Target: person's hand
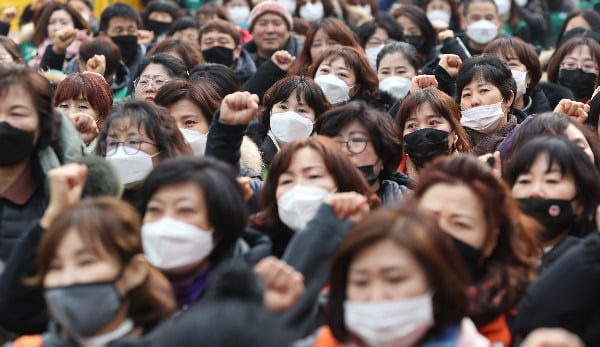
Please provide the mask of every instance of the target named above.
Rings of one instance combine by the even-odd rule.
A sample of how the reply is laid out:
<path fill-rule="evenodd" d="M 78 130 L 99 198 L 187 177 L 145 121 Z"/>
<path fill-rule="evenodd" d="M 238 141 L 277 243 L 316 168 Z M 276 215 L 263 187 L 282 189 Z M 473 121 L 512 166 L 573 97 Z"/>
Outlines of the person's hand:
<path fill-rule="evenodd" d="M 288 52 L 284 50 L 281 50 L 274 53 L 271 58 L 272 62 L 280 68 L 281 70 L 286 71 L 291 67 L 296 58 L 293 56 Z"/>
<path fill-rule="evenodd" d="M 459 69 L 462 64 L 462 60 L 458 55 L 452 54 L 443 54 L 438 65 L 442 68 L 454 79 L 458 74 Z"/>
<path fill-rule="evenodd" d="M 490 166 L 495 176 L 500 179 L 502 178 L 502 165 L 500 153 L 501 152 L 497 151 L 492 154 L 490 153 L 482 155 L 478 157 L 479 160 L 486 163 L 489 167 Z"/>
<path fill-rule="evenodd" d="M 15 19 L 17 15 L 17 8 L 14 6 L 4 8 L 0 14 L 0 21 L 3 22 L 8 23 Z"/>
<path fill-rule="evenodd" d="M 48 178 L 50 190 L 50 201 L 46 210 L 40 221 L 42 228 L 47 229 L 55 219 L 57 215 L 80 200 L 81 196 L 87 176 L 87 165 L 72 163 L 50 170 L 48 174 Z"/>
<path fill-rule="evenodd" d="M 98 73 L 98 74 L 103 76 L 106 70 L 106 59 L 104 55 L 94 55 L 94 56 L 87 60 L 85 66 L 86 71 L 89 72 L 93 72 Z"/>
<path fill-rule="evenodd" d="M 249 177 L 238 177 L 237 180 L 240 185 L 241 185 L 243 192 L 243 197 L 245 201 L 249 201 L 253 194 L 254 193 L 251 187 L 251 180 L 253 180 Z"/>
<path fill-rule="evenodd" d="M 369 211 L 368 199 L 365 196 L 355 192 L 344 192 L 340 193 L 334 193 L 329 195 L 325 198 L 324 203 L 331 205 L 337 217 L 341 219 L 345 219 L 347 218 L 355 222 L 359 222 Z"/>
<path fill-rule="evenodd" d="M 221 104 L 219 122 L 224 124 L 233 125 L 247 125 L 256 115 L 258 111 L 258 107 L 259 99 L 257 95 L 246 92 L 237 92 L 228 95 L 224 98 Z"/>
<path fill-rule="evenodd" d="M 562 99 L 555 108 L 554 111 L 555 112 L 563 113 L 570 117 L 575 118 L 578 122 L 583 123 L 588 117 L 588 113 L 590 109 L 590 106 L 586 104 L 568 99 Z"/>
<path fill-rule="evenodd" d="M 414 77 L 413 77 L 411 81 L 410 92 L 411 94 L 419 91 L 428 87 L 432 87 L 436 88 L 438 87 L 438 83 L 434 75 L 419 75 Z"/>
<path fill-rule="evenodd" d="M 445 29 L 447 30 L 442 30 L 438 32 L 437 37 L 437 41 L 441 44 L 445 40 L 448 38 L 451 38 L 455 36 L 454 31 L 453 31 L 449 29 Z"/>
<path fill-rule="evenodd" d="M 264 305 L 267 310 L 271 312 L 278 312 L 292 307 L 304 292 L 304 280 L 302 274 L 298 272 L 283 261 L 271 256 L 260 261 L 254 268 L 255 273 L 263 280 L 266 286 L 264 296 Z"/>
<path fill-rule="evenodd" d="M 99 133 L 99 129 L 95 120 L 90 114 L 80 112 L 69 115 L 73 121 L 83 141 L 88 145 Z"/>
<path fill-rule="evenodd" d="M 53 46 L 52 48 L 55 53 L 60 54 L 64 54 L 68 46 L 75 40 L 77 36 L 78 30 L 74 28 L 62 28 L 55 33 L 53 40 Z"/>
<path fill-rule="evenodd" d="M 520 347 L 586 347 L 579 337 L 572 333 L 561 328 L 538 328 L 529 334 L 525 340 L 521 343 Z"/>
<path fill-rule="evenodd" d="M 154 39 L 154 32 L 152 31 L 139 29 L 137 33 L 139 43 L 145 45 L 149 45 Z"/>

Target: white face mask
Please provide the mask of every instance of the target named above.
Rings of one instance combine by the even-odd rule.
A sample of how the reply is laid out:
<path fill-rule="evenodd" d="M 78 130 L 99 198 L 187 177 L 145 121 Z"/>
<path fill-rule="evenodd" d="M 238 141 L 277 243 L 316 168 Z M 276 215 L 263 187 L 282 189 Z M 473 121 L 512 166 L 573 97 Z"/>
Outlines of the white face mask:
<path fill-rule="evenodd" d="M 150 155 L 140 150 L 136 154 L 132 155 L 125 153 L 123 146 L 119 146 L 116 152 L 109 156 L 107 155 L 105 159 L 111 162 L 115 167 L 123 184 L 127 188 L 134 186 L 145 179 L 149 173 L 153 170 L 153 165 L 152 158 L 158 155 L 160 152 Z"/>
<path fill-rule="evenodd" d="M 478 44 L 486 44 L 490 42 L 497 37 L 498 33 L 498 26 L 494 23 L 490 21 L 486 20 L 479 20 L 468 25 L 466 32 L 467 36 L 472 40 Z"/>
<path fill-rule="evenodd" d="M 372 14 L 371 10 L 372 12 L 371 6 L 368 4 L 363 6 L 359 5 L 356 5 L 356 8 L 366 13 L 367 14 L 371 15 Z"/>
<path fill-rule="evenodd" d="M 306 225 L 315 215 L 318 209 L 330 192 L 324 189 L 318 187 L 301 185 L 296 185 L 277 200 L 278 210 L 279 217 L 283 223 L 296 232 L 302 231 Z"/>
<path fill-rule="evenodd" d="M 508 14 L 511 8 L 511 1 L 509 0 L 494 0 L 498 10 L 498 14 L 502 17 Z"/>
<path fill-rule="evenodd" d="M 313 122 L 307 118 L 302 116 L 295 112 L 291 111 L 287 111 L 287 112 L 272 114 L 270 118 L 270 129 L 273 133 L 278 141 L 284 143 L 289 143 L 296 140 L 306 138 L 313 132 Z"/>
<path fill-rule="evenodd" d="M 185 139 L 186 143 L 188 143 L 192 150 L 195 156 L 203 156 L 205 152 L 207 140 L 207 134 L 203 134 L 197 131 L 181 128 L 179 128 Z"/>
<path fill-rule="evenodd" d="M 432 301 L 432 294 L 427 294 L 422 296 L 406 299 L 390 301 L 357 303 L 346 301 L 344 305 L 344 322 L 349 331 L 360 338 L 368 346 L 385 347 L 412 346 L 423 337 L 434 324 Z"/>
<path fill-rule="evenodd" d="M 250 10 L 251 9 L 247 6 L 237 6 L 233 7 L 229 7 L 228 10 L 228 16 L 232 23 L 239 26 L 246 22 L 249 16 Z"/>
<path fill-rule="evenodd" d="M 436 21 L 440 21 L 449 24 L 451 19 L 451 15 L 441 10 L 432 10 L 427 13 L 427 16 L 430 22 L 433 23 Z"/>
<path fill-rule="evenodd" d="M 379 88 L 383 91 L 388 93 L 394 97 L 398 99 L 402 99 L 406 96 L 410 89 L 411 84 L 411 80 L 405 77 L 391 76 L 393 77 L 388 77 L 383 80 L 379 84 Z"/>
<path fill-rule="evenodd" d="M 367 48 L 365 51 L 365 53 L 372 68 L 375 70 L 377 69 L 376 62 L 377 64 L 377 58 L 378 54 L 384 46 L 385 45 L 379 45 L 379 46 Z"/>
<path fill-rule="evenodd" d="M 284 6 L 288 12 L 292 14 L 295 12 L 296 6 L 296 1 L 294 0 L 278 0 L 278 2 Z"/>
<path fill-rule="evenodd" d="M 474 107 L 467 110 L 461 111 L 461 125 L 485 134 L 491 134 L 496 130 L 504 115 L 502 107 L 502 99 L 500 102 L 493 104 Z"/>
<path fill-rule="evenodd" d="M 314 3 L 307 1 L 305 5 L 302 6 L 299 10 L 299 16 L 310 22 L 316 22 L 324 17 L 324 10 L 323 3 L 319 1 L 319 2 Z"/>
<path fill-rule="evenodd" d="M 515 0 L 516 4 L 521 7 L 523 7 L 527 5 L 528 1 L 529 0 Z"/>
<path fill-rule="evenodd" d="M 141 233 L 142 244 L 145 256 L 152 265 L 161 270 L 175 270 L 200 264 L 212 251 L 214 247 L 212 230 L 208 231 L 203 230 L 193 225 L 185 223 L 169 217 L 165 217 L 153 223 L 147 223 L 143 225 Z"/>
<path fill-rule="evenodd" d="M 517 89 L 516 97 L 514 98 L 518 98 L 526 93 L 526 82 L 527 72 L 520 71 L 516 70 L 511 70 L 514 79 L 516 83 Z"/>
<path fill-rule="evenodd" d="M 349 94 L 350 88 L 344 81 L 332 74 L 318 76 L 314 79 L 315 83 L 321 88 L 327 99 L 331 105 L 334 105 L 346 102 L 350 99 Z"/>

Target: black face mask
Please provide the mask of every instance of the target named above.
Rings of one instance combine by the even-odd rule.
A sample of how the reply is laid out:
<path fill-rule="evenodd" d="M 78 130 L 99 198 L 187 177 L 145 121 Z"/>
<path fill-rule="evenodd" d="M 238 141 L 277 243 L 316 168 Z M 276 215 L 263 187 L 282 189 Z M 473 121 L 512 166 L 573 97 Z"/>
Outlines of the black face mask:
<path fill-rule="evenodd" d="M 121 54 L 123 59 L 126 63 L 131 61 L 137 53 L 137 49 L 138 37 L 135 35 L 122 35 L 118 36 L 111 37 L 112 41 L 120 48 Z"/>
<path fill-rule="evenodd" d="M 571 204 L 572 200 L 558 199 L 518 199 L 522 210 L 526 214 L 536 219 L 546 229 L 542 237 L 542 241 L 549 241 L 555 238 L 562 233 L 567 232 L 574 221 L 575 217 Z"/>
<path fill-rule="evenodd" d="M 422 47 L 424 43 L 424 39 L 423 36 L 409 35 L 407 36 L 405 36 L 405 38 L 406 42 L 410 44 L 418 50 Z"/>
<path fill-rule="evenodd" d="M 145 29 L 154 32 L 155 38 L 167 32 L 170 27 L 172 23 L 169 23 L 152 20 L 147 20 L 145 24 Z"/>
<path fill-rule="evenodd" d="M 558 79 L 559 84 L 568 88 L 572 91 L 577 100 L 586 100 L 591 99 L 598 76 L 592 73 L 587 73 L 579 68 L 574 70 L 564 69 L 560 69 Z"/>
<path fill-rule="evenodd" d="M 12 166 L 26 159 L 33 151 L 35 146 L 34 141 L 34 132 L 28 132 L 14 127 L 7 122 L 0 122 L 0 167 Z"/>
<path fill-rule="evenodd" d="M 453 242 L 455 247 L 459 252 L 464 263 L 467 267 L 467 269 L 471 276 L 474 281 L 478 280 L 483 276 L 484 272 L 482 261 L 482 254 L 481 250 L 476 249 L 466 243 L 451 235 L 450 236 Z"/>
<path fill-rule="evenodd" d="M 233 66 L 234 60 L 233 56 L 234 50 L 232 49 L 220 46 L 214 46 L 201 52 L 206 62 L 211 63 L 215 63 L 224 65 L 228 67 Z"/>
<path fill-rule="evenodd" d="M 448 144 L 449 133 L 445 131 L 432 128 L 424 128 L 404 136 L 404 149 L 412 161 L 418 166 L 422 168 L 428 163 L 436 157 L 440 155 L 447 155 L 450 151 Z"/>
<path fill-rule="evenodd" d="M 365 178 L 369 184 L 370 185 L 372 185 L 377 181 L 378 177 L 374 172 L 374 166 L 379 162 L 379 158 L 374 164 L 370 165 L 359 166 L 358 168 L 362 173 Z"/>

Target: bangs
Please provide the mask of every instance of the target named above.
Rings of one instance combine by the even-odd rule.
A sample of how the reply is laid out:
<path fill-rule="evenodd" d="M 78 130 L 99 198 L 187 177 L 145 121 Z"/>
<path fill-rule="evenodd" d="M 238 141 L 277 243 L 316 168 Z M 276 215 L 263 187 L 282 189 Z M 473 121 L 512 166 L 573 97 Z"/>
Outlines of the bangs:
<path fill-rule="evenodd" d="M 108 133 L 112 130 L 122 131 L 126 131 L 133 128 L 137 128 L 138 131 L 144 133 L 148 136 L 151 135 L 147 133 L 149 121 L 150 121 L 148 115 L 144 113 L 119 112 L 112 115 L 105 121 L 103 126 L 104 132 Z"/>

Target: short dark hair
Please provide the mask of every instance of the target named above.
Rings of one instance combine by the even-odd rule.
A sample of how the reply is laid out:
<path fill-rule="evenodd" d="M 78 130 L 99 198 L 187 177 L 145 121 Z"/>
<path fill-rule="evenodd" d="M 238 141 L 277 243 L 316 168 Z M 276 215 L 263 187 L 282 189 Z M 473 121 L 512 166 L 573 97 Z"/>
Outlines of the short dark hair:
<path fill-rule="evenodd" d="M 356 28 L 355 32 L 358 38 L 360 44 L 364 49 L 369 39 L 375 32 L 377 28 L 381 28 L 385 30 L 390 38 L 396 41 L 404 41 L 403 29 L 401 25 L 391 14 L 383 12 L 378 12 L 375 16 L 373 20 L 365 22 Z"/>
<path fill-rule="evenodd" d="M 161 41 L 157 44 L 148 52 L 148 56 L 152 56 L 160 53 L 164 53 L 172 56 L 170 52 L 176 53 L 181 59 L 187 71 L 191 70 L 195 66 L 203 61 L 201 54 L 192 46 L 187 42 L 182 40 L 170 38 L 166 38 Z"/>
<path fill-rule="evenodd" d="M 119 67 L 121 59 L 121 52 L 118 46 L 111 41 L 107 36 L 103 35 L 82 43 L 79 49 L 79 55 L 80 63 L 83 65 L 96 54 L 105 56 L 106 62 L 106 68 L 104 74 L 104 78 L 110 79 L 117 71 Z"/>
<path fill-rule="evenodd" d="M 587 9 L 585 10 L 578 10 L 570 12 L 565 19 L 561 28 L 560 28 L 555 47 L 558 49 L 561 45 L 559 44 L 562 42 L 565 30 L 570 20 L 576 17 L 582 17 L 590 26 L 590 31 L 596 33 L 600 33 L 600 14 L 592 9 Z"/>
<path fill-rule="evenodd" d="M 346 126 L 355 121 L 361 124 L 366 130 L 376 152 L 383 164 L 385 174 L 390 175 L 397 171 L 397 168 L 402 156 L 402 144 L 397 126 L 389 115 L 376 110 L 358 101 L 354 101 L 345 105 L 334 108 L 323 114 L 317 121 L 315 125 L 315 129 L 318 134 L 331 137 L 337 136 Z"/>
<path fill-rule="evenodd" d="M 600 203 L 600 175 L 586 154 L 576 145 L 565 138 L 559 137 L 542 136 L 531 140 L 521 146 L 518 150 L 510 159 L 504 177 L 511 187 L 515 184 L 520 175 L 528 172 L 533 164 L 540 155 L 544 154 L 548 156 L 548 171 L 554 163 L 560 168 L 562 175 L 572 175 L 576 190 L 576 199 L 583 208 L 582 214 L 576 218 L 591 221 L 595 215 L 596 209 Z"/>
<path fill-rule="evenodd" d="M 580 46 L 588 46 L 592 57 L 597 64 L 600 65 L 600 44 L 593 39 L 588 37 L 573 37 L 560 46 L 554 53 L 548 64 L 547 71 L 547 80 L 553 83 L 558 83 L 560 66 L 564 58 L 571 52 Z M 597 75 L 596 85 L 598 85 L 600 78 L 600 74 Z"/>
<path fill-rule="evenodd" d="M 208 218 L 214 229 L 214 233 L 217 240 L 216 246 L 210 255 L 211 259 L 215 260 L 222 256 L 237 240 L 242 234 L 247 223 L 248 215 L 248 209 L 243 197 L 242 189 L 236 179 L 236 174 L 231 166 L 210 157 L 182 157 L 163 162 L 154 169 L 144 181 L 137 195 L 136 204 L 137 209 L 142 216 L 145 216 L 147 204 L 157 190 L 167 186 L 185 183 L 193 183 L 202 189 L 207 208 Z"/>
<path fill-rule="evenodd" d="M 212 32 L 217 32 L 226 34 L 232 37 L 233 40 L 236 47 L 240 45 L 241 36 L 238 30 L 234 24 L 228 21 L 216 18 L 205 23 L 200 27 L 199 32 L 198 41 L 201 42 L 203 35 Z"/>
<path fill-rule="evenodd" d="M 456 92 L 457 104 L 461 104 L 462 91 L 469 83 L 478 78 L 491 83 L 499 89 L 502 96 L 505 100 L 516 94 L 516 83 L 509 68 L 504 61 L 494 55 L 488 54 L 484 54 L 466 59 L 460 67 L 456 80 Z"/>
<path fill-rule="evenodd" d="M 216 88 L 217 92 L 221 98 L 224 98 L 225 96 L 241 90 L 241 84 L 239 79 L 231 69 L 221 64 L 211 63 L 202 63 L 193 68 L 190 74 L 189 80 L 194 83 L 212 83 Z"/>
<path fill-rule="evenodd" d="M 51 15 L 56 11 L 63 10 L 67 12 L 72 19 L 74 27 L 80 30 L 86 30 L 89 34 L 90 29 L 88 24 L 79 13 L 68 4 L 52 1 L 43 5 L 38 11 L 40 16 L 36 15 L 35 28 L 34 27 L 33 41 L 36 45 L 40 45 L 48 36 L 48 26 Z"/>
<path fill-rule="evenodd" d="M 141 26 L 141 19 L 139 13 L 133 8 L 129 5 L 122 3 L 118 3 L 105 8 L 101 15 L 99 23 L 99 30 L 105 32 L 108 30 L 109 24 L 111 19 L 115 17 L 123 18 L 135 21 L 138 28 Z"/>
<path fill-rule="evenodd" d="M 174 21 L 171 25 L 167 34 L 167 36 L 172 36 L 174 33 L 188 29 L 192 29 L 199 30 L 200 27 L 198 22 L 195 18 L 188 16 L 184 16 L 176 19 Z"/>
<path fill-rule="evenodd" d="M 411 5 L 407 5 L 400 7 L 393 11 L 393 16 L 397 18 L 403 16 L 408 18 L 414 22 L 418 26 L 421 31 L 423 39 L 423 46 L 418 50 L 424 53 L 426 53 L 435 48 L 437 44 L 437 35 L 431 23 L 427 17 L 425 11 L 421 8 L 417 6 Z"/>
<path fill-rule="evenodd" d="M 381 49 L 377 56 L 376 63 L 376 68 L 378 69 L 381 61 L 386 55 L 391 54 L 398 53 L 402 53 L 405 58 L 414 69 L 417 74 L 422 65 L 421 61 L 418 57 L 418 53 L 416 49 L 411 45 L 405 42 L 395 42 L 386 45 Z"/>
<path fill-rule="evenodd" d="M 179 6 L 174 1 L 166 0 L 151 0 L 145 7 L 141 14 L 143 24 L 147 22 L 151 13 L 154 12 L 163 12 L 168 13 L 171 17 L 173 22 L 177 18 L 181 16 L 183 12 Z"/>
<path fill-rule="evenodd" d="M 159 64 L 163 66 L 167 71 L 170 75 L 169 78 L 186 78 L 188 74 L 186 67 L 182 61 L 168 54 L 164 53 L 157 53 L 157 54 L 144 58 L 138 67 L 137 71 L 134 77 L 134 80 L 137 79 L 150 64 Z"/>
<path fill-rule="evenodd" d="M 184 99 L 189 99 L 200 109 L 208 124 L 211 123 L 213 114 L 220 107 L 220 98 L 213 86 L 209 84 L 195 84 L 189 81 L 180 79 L 176 79 L 168 82 L 157 91 L 154 102 L 159 105 L 167 108 L 173 104 Z"/>
<path fill-rule="evenodd" d="M 527 68 L 527 72 L 531 79 L 531 83 L 527 87 L 530 92 L 532 91 L 540 80 L 542 75 L 542 67 L 538 55 L 532 46 L 528 44 L 518 37 L 506 38 L 498 38 L 489 43 L 482 53 L 495 54 L 500 56 L 507 60 L 511 57 L 515 57 Z"/>
<path fill-rule="evenodd" d="M 449 237 L 442 232 L 432 218 L 414 206 L 407 206 L 401 209 L 381 208 L 375 211 L 352 228 L 344 238 L 333 257 L 330 275 L 330 293 L 326 313 L 326 320 L 333 334 L 338 341 L 345 342 L 349 341 L 351 336 L 344 322 L 344 303 L 347 299 L 348 273 L 353 262 L 359 253 L 381 242 L 390 241 L 408 252 L 417 262 L 425 274 L 430 290 L 433 294 L 432 303 L 435 324 L 431 331 L 438 332 L 449 326 L 457 326 L 467 313 L 468 302 L 467 297 L 468 276 L 459 256 Z"/>

